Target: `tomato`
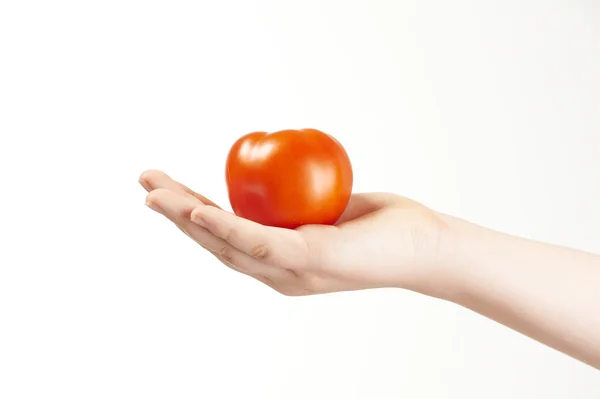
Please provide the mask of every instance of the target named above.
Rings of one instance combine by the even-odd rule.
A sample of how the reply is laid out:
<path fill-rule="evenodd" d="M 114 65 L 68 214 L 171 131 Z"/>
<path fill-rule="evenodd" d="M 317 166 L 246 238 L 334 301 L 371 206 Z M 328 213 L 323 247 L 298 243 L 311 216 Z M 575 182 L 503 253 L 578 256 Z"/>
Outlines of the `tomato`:
<path fill-rule="evenodd" d="M 226 179 L 230 203 L 235 214 L 239 216 L 265 225 L 293 229 L 306 224 L 334 224 L 344 211 L 351 196 L 353 180 L 353 173 L 351 163 L 347 153 L 341 144 L 333 137 L 323 132 L 313 129 L 301 129 L 299 130 L 284 130 L 272 133 L 256 132 L 245 135 L 237 140 L 232 146 L 227 157 L 226 166 Z"/>

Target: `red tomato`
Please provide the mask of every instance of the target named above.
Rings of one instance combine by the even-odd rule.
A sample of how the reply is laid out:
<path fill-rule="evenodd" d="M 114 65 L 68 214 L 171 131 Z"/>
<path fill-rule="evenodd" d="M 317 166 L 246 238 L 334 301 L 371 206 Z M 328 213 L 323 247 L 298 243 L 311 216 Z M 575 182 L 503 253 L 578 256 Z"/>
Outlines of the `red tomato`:
<path fill-rule="evenodd" d="M 226 178 L 230 203 L 236 215 L 266 225 L 293 229 L 306 224 L 334 224 L 344 211 L 351 196 L 353 177 L 352 167 L 347 153 L 340 143 L 330 135 L 314 129 L 302 129 L 300 130 L 285 130 L 273 133 L 258 132 L 247 134 L 236 141 L 231 148 L 226 161 Z"/>

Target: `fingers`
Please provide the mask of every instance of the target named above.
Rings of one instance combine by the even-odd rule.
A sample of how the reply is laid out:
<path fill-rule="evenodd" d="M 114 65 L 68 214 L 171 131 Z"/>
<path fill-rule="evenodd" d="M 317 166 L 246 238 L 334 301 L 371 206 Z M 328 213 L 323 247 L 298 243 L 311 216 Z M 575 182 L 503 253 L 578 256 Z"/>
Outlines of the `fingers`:
<path fill-rule="evenodd" d="M 176 193 L 167 189 L 161 188 L 149 192 L 145 203 L 152 209 L 166 217 L 174 223 L 186 234 L 197 242 L 198 237 L 209 236 L 202 241 L 210 243 L 212 248 L 217 248 L 221 245 L 226 245 L 223 241 L 214 237 L 206 230 L 195 224 L 191 223 L 190 219 L 190 215 L 193 209 L 201 204 L 199 200 L 189 196 Z"/>
<path fill-rule="evenodd" d="M 397 200 L 395 195 L 387 193 L 361 193 L 357 194 L 353 194 L 343 214 L 335 224 L 338 225 L 376 211 L 395 200 Z"/>
<path fill-rule="evenodd" d="M 213 207 L 199 206 L 191 214 L 191 220 L 198 225 L 205 228 L 217 237 L 228 243 L 233 247 L 253 258 L 261 262 L 285 269 L 295 270 L 304 266 L 307 262 L 308 248 L 301 234 L 294 230 L 284 229 L 265 226 Z"/>
<path fill-rule="evenodd" d="M 147 197 L 147 203 L 150 208 L 162 214 L 178 226 L 182 231 L 199 244 L 213 253 L 225 264 L 233 269 L 260 279 L 264 282 L 277 280 L 285 282 L 290 277 L 289 272 L 270 266 L 232 246 L 230 243 L 215 235 L 205 228 L 191 221 L 190 216 L 193 210 L 199 206 L 217 210 L 215 207 L 201 205 L 197 199 L 188 195 L 183 195 L 164 188 L 159 188 L 150 192 Z"/>
<path fill-rule="evenodd" d="M 296 294 L 298 292 L 304 293 L 303 288 L 299 291 L 297 270 L 301 270 L 310 261 L 309 257 L 311 253 L 305 240 L 298 231 L 268 227 L 237 217 L 220 209 L 216 204 L 182 184 L 172 179 L 162 171 L 149 170 L 140 175 L 139 182 L 149 193 L 147 199 L 148 206 L 170 219 L 188 236 L 215 255 L 223 263 L 233 269 L 251 276 L 278 291 Z"/>
<path fill-rule="evenodd" d="M 179 193 L 184 193 L 193 196 L 206 205 L 217 206 L 216 204 L 200 194 L 195 192 L 186 186 L 174 180 L 165 173 L 158 170 L 150 170 L 143 172 L 139 179 L 140 184 L 149 192 L 156 189 L 163 188 Z"/>

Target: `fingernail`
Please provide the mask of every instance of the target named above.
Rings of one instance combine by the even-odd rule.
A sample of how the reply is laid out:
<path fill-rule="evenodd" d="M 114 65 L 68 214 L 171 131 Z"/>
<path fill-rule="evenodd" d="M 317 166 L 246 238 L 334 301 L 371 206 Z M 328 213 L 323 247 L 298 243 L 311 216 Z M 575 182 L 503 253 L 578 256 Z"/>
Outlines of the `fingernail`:
<path fill-rule="evenodd" d="M 163 214 L 163 210 L 156 204 L 152 202 L 147 201 L 146 204 L 149 208 L 159 213 Z"/>

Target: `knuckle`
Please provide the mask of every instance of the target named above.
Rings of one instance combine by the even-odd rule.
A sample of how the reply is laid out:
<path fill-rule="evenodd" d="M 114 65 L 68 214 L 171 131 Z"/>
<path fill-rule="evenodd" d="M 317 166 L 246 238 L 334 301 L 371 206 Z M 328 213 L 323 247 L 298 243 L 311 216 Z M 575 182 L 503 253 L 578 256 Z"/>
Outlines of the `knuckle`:
<path fill-rule="evenodd" d="M 261 244 L 256 246 L 251 249 L 250 254 L 253 258 L 261 260 L 264 260 L 270 258 L 271 252 L 270 248 L 269 246 L 265 244 Z"/>
<path fill-rule="evenodd" d="M 283 270 L 289 273 L 292 277 L 296 279 L 301 278 L 301 273 L 298 271 L 292 268 L 283 268 Z"/>
<path fill-rule="evenodd" d="M 227 245 L 221 248 L 218 252 L 218 257 L 222 260 L 228 263 L 232 264 L 233 262 L 233 252 L 231 246 Z"/>

